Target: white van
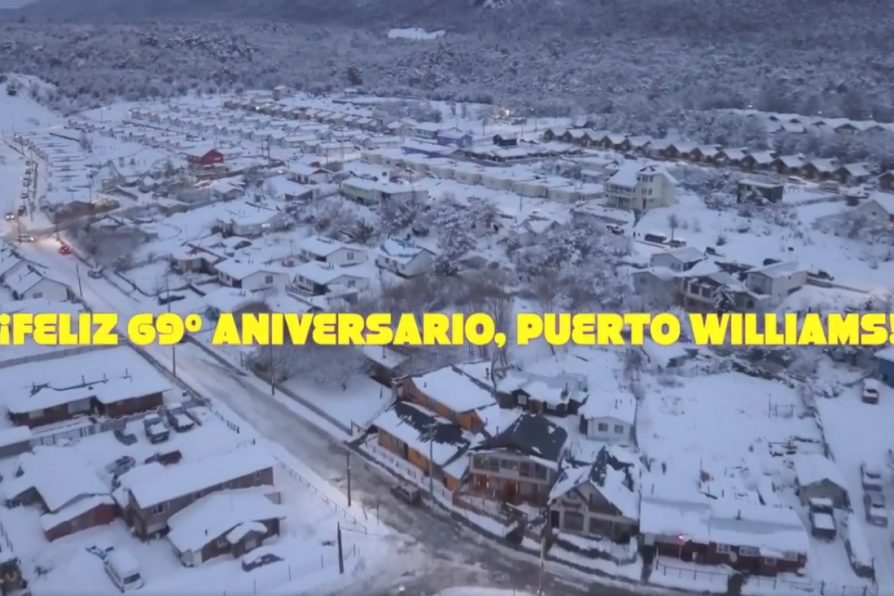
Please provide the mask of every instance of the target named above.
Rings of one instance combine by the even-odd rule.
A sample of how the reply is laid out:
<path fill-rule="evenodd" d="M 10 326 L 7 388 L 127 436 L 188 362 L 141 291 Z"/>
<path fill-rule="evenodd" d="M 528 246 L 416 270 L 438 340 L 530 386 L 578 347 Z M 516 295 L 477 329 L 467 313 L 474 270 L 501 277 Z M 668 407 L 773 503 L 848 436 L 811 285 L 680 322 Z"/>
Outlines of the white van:
<path fill-rule="evenodd" d="M 104 567 L 106 572 L 112 581 L 122 593 L 139 589 L 143 587 L 144 581 L 141 576 L 138 562 L 128 551 L 120 549 L 115 549 L 105 558 Z"/>

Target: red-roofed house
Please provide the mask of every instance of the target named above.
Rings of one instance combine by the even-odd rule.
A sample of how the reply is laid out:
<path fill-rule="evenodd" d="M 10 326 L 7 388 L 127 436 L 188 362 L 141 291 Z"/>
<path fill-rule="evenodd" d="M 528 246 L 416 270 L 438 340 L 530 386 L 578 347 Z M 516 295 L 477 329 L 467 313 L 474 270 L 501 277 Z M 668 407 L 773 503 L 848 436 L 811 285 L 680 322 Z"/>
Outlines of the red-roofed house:
<path fill-rule="evenodd" d="M 195 166 L 209 166 L 224 163 L 224 156 L 217 148 L 206 146 L 198 146 L 188 151 L 186 155 L 188 163 Z"/>

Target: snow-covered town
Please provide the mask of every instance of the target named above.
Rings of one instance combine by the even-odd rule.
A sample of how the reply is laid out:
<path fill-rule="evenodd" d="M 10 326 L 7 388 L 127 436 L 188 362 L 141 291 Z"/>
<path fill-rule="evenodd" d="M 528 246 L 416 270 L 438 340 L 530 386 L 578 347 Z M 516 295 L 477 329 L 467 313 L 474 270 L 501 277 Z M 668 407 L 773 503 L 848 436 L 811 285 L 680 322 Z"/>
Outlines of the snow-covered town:
<path fill-rule="evenodd" d="M 211 346 L 212 329 L 221 313 L 487 313 L 506 330 L 516 314 L 569 311 L 819 313 L 894 313 L 894 172 L 879 164 L 767 149 L 779 133 L 854 137 L 894 133 L 888 123 L 739 109 L 735 116 L 765 135 L 762 147 L 705 145 L 672 130 L 660 138 L 597 128 L 585 118 L 535 118 L 495 105 L 377 97 L 354 90 L 311 95 L 280 85 L 269 91 L 193 95 L 164 101 L 116 103 L 62 116 L 23 92 L 0 93 L 0 209 L 5 215 L 0 261 L 2 313 L 201 314 L 204 328 L 174 346 L 50 347 L 35 343 L 0 349 L 0 494 L 0 564 L 3 594 L 111 593 L 456 594 L 496 593 L 595 594 L 713 593 L 872 596 L 894 594 L 894 529 L 886 502 L 894 497 L 894 348 L 707 348 L 687 340 L 671 347 L 555 347 L 539 341 L 523 347 Z M 396 38 L 435 39 L 444 32 L 400 29 Z M 21 89 L 50 86 L 34 77 L 10 75 Z"/>

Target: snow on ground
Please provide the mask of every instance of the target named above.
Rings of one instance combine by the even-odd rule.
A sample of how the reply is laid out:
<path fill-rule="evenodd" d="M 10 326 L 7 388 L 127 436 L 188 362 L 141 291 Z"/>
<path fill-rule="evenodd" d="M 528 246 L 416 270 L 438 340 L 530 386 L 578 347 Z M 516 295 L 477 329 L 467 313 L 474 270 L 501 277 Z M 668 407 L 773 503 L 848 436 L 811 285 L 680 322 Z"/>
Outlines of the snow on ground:
<path fill-rule="evenodd" d="M 393 28 L 388 31 L 387 36 L 390 39 L 421 40 L 433 40 L 444 36 L 446 31 L 440 30 L 432 31 L 430 32 L 420 28 Z"/>

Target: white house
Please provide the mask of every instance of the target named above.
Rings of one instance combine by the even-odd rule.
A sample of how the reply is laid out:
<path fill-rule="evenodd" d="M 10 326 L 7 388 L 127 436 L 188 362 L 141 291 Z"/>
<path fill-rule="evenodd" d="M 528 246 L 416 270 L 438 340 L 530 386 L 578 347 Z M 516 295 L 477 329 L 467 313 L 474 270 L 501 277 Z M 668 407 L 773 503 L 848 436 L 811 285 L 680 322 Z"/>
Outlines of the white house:
<path fill-rule="evenodd" d="M 54 301 L 66 301 L 70 296 L 70 290 L 66 285 L 47 277 L 39 270 L 32 266 L 16 268 L 14 272 L 4 277 L 4 283 L 10 290 L 15 300 L 44 299 Z"/>
<path fill-rule="evenodd" d="M 236 207 L 227 209 L 224 216 L 218 220 L 218 225 L 227 232 L 233 235 L 244 237 L 253 237 L 284 229 L 288 226 L 289 218 L 286 213 L 273 209 L 254 204 L 247 203 Z"/>
<path fill-rule="evenodd" d="M 761 298 L 771 305 L 777 304 L 789 295 L 803 287 L 807 282 L 807 271 L 799 267 L 796 262 L 782 262 L 751 270 L 746 273 L 745 285 Z"/>
<path fill-rule="evenodd" d="M 341 183 L 341 192 L 348 198 L 367 205 L 378 204 L 389 199 L 411 199 L 415 198 L 423 200 L 428 199 L 428 191 L 409 185 L 377 181 L 360 178 L 349 178 Z"/>
<path fill-rule="evenodd" d="M 879 223 L 885 222 L 894 224 L 894 194 L 883 192 L 874 192 L 856 209 L 862 214 L 874 222 Z"/>
<path fill-rule="evenodd" d="M 435 253 L 425 248 L 417 246 L 409 242 L 392 239 L 388 239 L 380 246 L 375 262 L 378 267 L 404 277 L 413 277 L 427 273 L 432 269 L 435 259 Z"/>
<path fill-rule="evenodd" d="M 289 165 L 288 170 L 287 177 L 291 180 L 300 184 L 322 184 L 328 182 L 329 178 L 329 172 L 322 168 L 299 163 Z"/>
<path fill-rule="evenodd" d="M 366 289 L 369 283 L 367 278 L 349 273 L 347 268 L 326 267 L 316 262 L 308 262 L 300 265 L 294 269 L 294 280 L 299 289 L 311 295 L 317 296 L 333 294 L 337 295 L 348 294 L 354 294 Z"/>
<path fill-rule="evenodd" d="M 669 206 L 674 203 L 676 181 L 663 167 L 650 165 L 644 166 L 636 162 L 627 162 L 620 167 L 617 172 L 606 181 L 604 187 L 608 205 L 619 208 L 642 212 L 653 208 Z"/>
<path fill-rule="evenodd" d="M 589 438 L 614 443 L 624 443 L 635 444 L 635 428 L 637 405 L 635 398 L 631 395 L 616 391 L 608 392 L 593 391 L 593 387 L 587 400 L 579 410 L 581 431 Z"/>
<path fill-rule="evenodd" d="M 328 267 L 341 267 L 359 264 L 367 261 L 367 253 L 363 248 L 342 243 L 335 240 L 319 236 L 315 236 L 304 240 L 299 246 L 299 257 L 306 262 L 316 262 Z"/>
<path fill-rule="evenodd" d="M 255 291 L 271 289 L 284 289 L 288 281 L 287 273 L 276 267 L 252 262 L 235 258 L 231 258 L 218 263 L 214 266 L 217 273 L 218 281 L 223 285 L 236 288 L 240 288 L 250 291 Z"/>

